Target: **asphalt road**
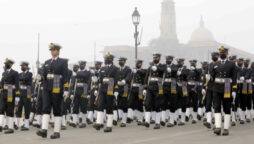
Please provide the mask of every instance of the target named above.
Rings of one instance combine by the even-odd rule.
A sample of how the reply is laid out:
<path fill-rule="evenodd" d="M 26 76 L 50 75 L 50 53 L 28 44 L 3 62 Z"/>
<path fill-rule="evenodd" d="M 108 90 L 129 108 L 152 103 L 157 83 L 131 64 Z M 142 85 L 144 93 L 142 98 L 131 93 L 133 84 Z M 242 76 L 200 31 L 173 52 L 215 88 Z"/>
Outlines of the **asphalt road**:
<path fill-rule="evenodd" d="M 106 133 L 106 134 L 102 131 L 95 131 L 90 124 L 86 129 L 76 129 L 68 127 L 69 128 L 61 133 L 61 139 L 55 140 L 48 139 L 43 139 L 37 136 L 35 133 L 37 129 L 32 127 L 28 132 L 15 131 L 15 134 L 11 135 L 6 135 L 0 132 L 0 143 L 11 144 L 242 144 L 254 144 L 254 122 L 249 124 L 241 125 L 231 128 L 229 136 L 215 136 L 212 132 L 212 130 L 209 130 L 202 126 L 201 122 L 195 125 L 189 124 L 185 126 L 181 127 L 168 128 L 164 127 L 159 130 L 153 130 L 152 127 L 148 129 L 144 127 L 139 127 L 134 123 L 129 125 L 125 128 L 115 127 L 114 128 L 112 133 Z M 53 132 L 50 128 L 48 136 Z"/>

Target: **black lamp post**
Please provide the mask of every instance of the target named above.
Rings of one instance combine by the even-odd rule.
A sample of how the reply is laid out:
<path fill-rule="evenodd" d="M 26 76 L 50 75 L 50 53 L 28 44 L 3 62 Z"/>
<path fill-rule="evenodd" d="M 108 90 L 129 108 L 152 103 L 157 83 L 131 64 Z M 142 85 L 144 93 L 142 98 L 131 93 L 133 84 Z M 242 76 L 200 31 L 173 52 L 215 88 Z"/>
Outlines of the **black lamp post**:
<path fill-rule="evenodd" d="M 138 41 L 138 37 L 139 33 L 137 29 L 140 22 L 140 15 L 137 9 L 137 7 L 135 7 L 135 9 L 132 15 L 132 20 L 135 27 L 135 31 L 134 35 L 135 41 L 135 60 L 139 59 L 138 58 L 137 53 L 137 48 L 139 44 Z"/>

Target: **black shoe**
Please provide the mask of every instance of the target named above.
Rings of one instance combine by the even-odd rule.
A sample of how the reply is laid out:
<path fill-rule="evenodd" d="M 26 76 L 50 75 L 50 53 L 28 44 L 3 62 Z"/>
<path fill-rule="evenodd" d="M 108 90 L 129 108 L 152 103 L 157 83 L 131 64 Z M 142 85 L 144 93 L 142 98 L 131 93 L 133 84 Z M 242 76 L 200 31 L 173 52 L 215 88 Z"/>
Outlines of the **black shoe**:
<path fill-rule="evenodd" d="M 60 133 L 56 132 L 55 132 L 49 137 L 52 139 L 59 139 L 60 137 Z"/>
<path fill-rule="evenodd" d="M 127 122 L 128 124 L 132 123 L 133 119 L 129 118 L 127 118 Z"/>
<path fill-rule="evenodd" d="M 187 116 L 185 116 L 185 121 L 188 122 L 189 122 L 189 117 Z"/>
<path fill-rule="evenodd" d="M 177 125 L 177 121 L 174 121 L 174 125 Z"/>
<path fill-rule="evenodd" d="M 147 128 L 151 127 L 150 126 L 150 124 L 146 122 L 145 121 L 145 125 L 143 125 Z"/>
<path fill-rule="evenodd" d="M 61 126 L 61 130 L 66 130 L 68 128 L 66 126 L 62 125 Z"/>
<path fill-rule="evenodd" d="M 33 124 L 33 127 L 40 128 L 40 125 L 36 123 L 37 124 Z"/>
<path fill-rule="evenodd" d="M 192 124 L 196 124 L 198 122 L 196 120 L 192 120 Z"/>
<path fill-rule="evenodd" d="M 160 129 L 160 124 L 155 124 L 154 129 Z"/>
<path fill-rule="evenodd" d="M 115 120 L 113 120 L 113 125 L 116 126 L 117 126 L 117 121 Z"/>
<path fill-rule="evenodd" d="M 79 123 L 82 123 L 82 118 L 79 118 Z"/>
<path fill-rule="evenodd" d="M 246 119 L 246 122 L 249 123 L 252 121 L 250 119 Z"/>
<path fill-rule="evenodd" d="M 174 127 L 174 124 L 169 123 L 168 122 L 167 127 Z"/>
<path fill-rule="evenodd" d="M 36 133 L 37 135 L 42 137 L 43 138 L 47 138 L 47 130 L 38 130 Z"/>
<path fill-rule="evenodd" d="M 202 118 L 202 116 L 198 115 L 197 114 L 197 119 L 200 121 Z"/>
<path fill-rule="evenodd" d="M 87 119 L 87 124 L 90 125 L 94 123 L 89 119 Z"/>
<path fill-rule="evenodd" d="M 125 123 L 121 123 L 120 126 L 121 127 L 126 127 L 126 124 Z"/>
<path fill-rule="evenodd" d="M 229 130 L 228 129 L 224 129 L 222 135 L 224 136 L 228 136 L 229 134 Z"/>
<path fill-rule="evenodd" d="M 93 127 L 94 128 L 98 131 L 101 129 L 101 125 L 99 124 L 94 124 Z"/>
<path fill-rule="evenodd" d="M 204 126 L 208 128 L 209 129 L 211 129 L 211 124 L 207 122 L 203 124 L 205 125 Z"/>
<path fill-rule="evenodd" d="M 12 129 L 8 129 L 4 131 L 4 134 L 13 134 L 14 132 L 14 130 Z"/>
<path fill-rule="evenodd" d="M 240 124 L 245 124 L 245 121 L 244 120 L 240 120 Z"/>
<path fill-rule="evenodd" d="M 160 125 L 164 127 L 166 124 L 166 123 L 162 121 L 161 120 Z"/>
<path fill-rule="evenodd" d="M 2 126 L 0 126 L 0 132 L 4 131 L 3 130 Z"/>
<path fill-rule="evenodd" d="M 184 126 L 186 124 L 184 122 L 180 122 L 179 121 L 178 126 Z"/>
<path fill-rule="evenodd" d="M 219 135 L 221 135 L 221 128 L 215 128 L 214 130 L 214 134 Z"/>
<path fill-rule="evenodd" d="M 29 131 L 29 128 L 27 128 L 24 126 L 22 126 L 21 129 L 21 131 Z"/>
<path fill-rule="evenodd" d="M 106 127 L 104 130 L 105 133 L 112 132 L 112 127 Z"/>
<path fill-rule="evenodd" d="M 231 122 L 231 126 L 236 126 L 236 122 Z"/>
<path fill-rule="evenodd" d="M 6 126 L 2 129 L 5 130 L 9 129 L 8 125 L 4 125 Z"/>
<path fill-rule="evenodd" d="M 20 128 L 15 124 L 14 125 L 14 129 L 17 130 Z"/>
<path fill-rule="evenodd" d="M 212 124 L 215 124 L 215 120 L 216 119 L 212 118 Z"/>
<path fill-rule="evenodd" d="M 84 123 L 83 123 L 79 125 L 79 128 L 86 128 L 86 124 Z"/>
<path fill-rule="evenodd" d="M 78 126 L 76 124 L 72 123 L 70 123 L 70 125 L 71 127 L 76 128 Z"/>
<path fill-rule="evenodd" d="M 139 126 L 143 125 L 142 124 L 142 122 L 138 121 L 137 124 Z"/>
<path fill-rule="evenodd" d="M 151 119 L 150 124 L 155 124 L 155 122 L 156 121 L 152 120 Z"/>

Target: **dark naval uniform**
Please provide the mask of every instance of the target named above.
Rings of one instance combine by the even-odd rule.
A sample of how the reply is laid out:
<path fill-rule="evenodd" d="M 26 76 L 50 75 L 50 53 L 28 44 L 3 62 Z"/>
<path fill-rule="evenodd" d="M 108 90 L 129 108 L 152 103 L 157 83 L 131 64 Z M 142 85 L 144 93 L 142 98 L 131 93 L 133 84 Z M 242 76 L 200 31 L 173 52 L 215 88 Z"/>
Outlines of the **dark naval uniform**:
<path fill-rule="evenodd" d="M 126 126 L 127 118 L 128 103 L 127 102 L 129 91 L 131 79 L 131 71 L 130 67 L 126 66 L 122 67 L 120 67 L 118 68 L 117 79 L 117 89 L 116 89 L 118 93 L 117 99 L 118 105 L 118 109 L 123 111 L 121 125 L 121 127 L 125 127 Z"/>
<path fill-rule="evenodd" d="M 47 132 L 48 126 L 51 110 L 53 107 L 54 121 L 54 133 L 55 134 L 51 135 L 51 139 L 60 138 L 60 133 L 62 114 L 62 107 L 63 95 L 66 96 L 66 92 L 68 87 L 68 60 L 57 57 L 53 58 L 46 61 L 43 68 L 43 78 L 42 76 L 43 82 L 43 111 L 42 126 L 42 130 L 37 131 L 37 135 L 42 136 L 40 137 L 46 138 L 47 136 Z M 51 44 L 50 46 L 50 50 L 58 50 L 61 48 L 59 45 Z"/>
<path fill-rule="evenodd" d="M 13 127 L 13 123 L 14 111 L 15 103 L 17 104 L 19 101 L 19 94 L 20 96 L 19 87 L 19 76 L 18 72 L 12 69 L 11 66 L 15 63 L 11 60 L 9 60 L 7 59 L 5 63 L 5 71 L 2 75 L 1 84 L 2 92 L 0 96 L 0 132 L 2 131 L 2 127 L 4 119 L 4 115 L 6 114 L 6 115 L 9 119 L 8 128 L 5 132 L 6 134 L 13 133 L 14 133 Z"/>
<path fill-rule="evenodd" d="M 250 68 L 248 70 L 246 75 L 246 79 L 248 86 L 247 105 L 246 103 L 247 108 L 246 115 L 246 122 L 250 122 L 251 120 L 251 116 L 252 104 L 254 107 L 253 102 L 254 104 L 253 94 L 253 90 L 254 74 L 254 63 L 252 63 Z"/>
<path fill-rule="evenodd" d="M 167 126 L 168 127 L 173 127 L 175 123 L 175 113 L 177 109 L 177 96 L 176 85 L 176 81 L 177 67 L 175 64 L 171 63 L 172 64 L 166 64 L 165 67 L 164 77 L 163 84 L 163 88 L 164 96 L 162 112 L 162 122 L 166 122 L 164 120 L 164 112 L 165 110 L 169 110 L 169 122 Z M 172 58 L 173 60 L 173 57 Z"/>
<path fill-rule="evenodd" d="M 99 91 L 95 93 L 99 94 L 98 95 L 98 105 L 97 120 L 95 125 L 94 126 L 95 129 L 99 131 L 102 126 L 104 121 L 104 110 L 106 110 L 107 118 L 107 126 L 104 130 L 104 132 L 111 132 L 112 130 L 113 116 L 114 96 L 115 87 L 117 83 L 117 77 L 118 69 L 113 63 L 114 56 L 108 53 L 105 57 L 105 63 L 106 65 L 101 68 L 99 75 Z"/>
<path fill-rule="evenodd" d="M 222 119 L 221 110 L 221 106 L 223 106 L 223 110 L 225 114 L 224 119 L 224 130 L 223 135 L 227 135 L 229 134 L 228 130 L 230 125 L 231 113 L 231 108 L 232 98 L 235 99 L 236 95 L 237 83 L 236 78 L 237 80 L 237 71 L 236 64 L 226 59 L 226 55 L 228 51 L 228 49 L 222 47 L 218 50 L 220 50 L 220 56 L 222 59 L 214 64 L 212 71 L 211 76 L 214 82 L 213 93 L 213 100 L 215 112 L 215 128 L 214 133 L 218 135 L 222 134 L 221 133 L 221 125 Z"/>
<path fill-rule="evenodd" d="M 24 106 L 25 118 L 25 125 L 20 129 L 23 130 L 28 130 L 29 128 L 29 117 L 31 108 L 31 104 L 32 88 L 32 80 L 33 82 L 32 76 L 33 74 L 27 70 L 28 71 L 22 72 L 19 75 L 20 93 L 20 100 L 18 104 L 18 109 L 16 113 L 16 118 L 17 118 L 19 122 L 19 120 L 21 117 L 22 111 Z"/>
<path fill-rule="evenodd" d="M 161 110 L 162 106 L 163 90 L 163 77 L 165 69 L 165 65 L 162 64 L 157 61 L 156 64 L 154 62 L 153 65 L 149 67 L 147 72 L 145 81 L 145 85 L 147 85 L 147 92 L 145 100 L 145 111 L 146 109 L 145 116 L 145 126 L 148 127 L 149 127 L 151 115 L 151 112 L 154 111 L 156 112 L 156 124 L 154 128 L 157 129 L 161 128 L 160 127 Z M 161 55 L 159 54 L 153 54 L 154 58 L 159 57 L 159 59 Z"/>
<path fill-rule="evenodd" d="M 136 67 L 132 72 L 132 80 L 131 84 L 130 93 L 128 100 L 129 109 L 130 107 L 132 110 L 136 110 L 137 113 L 138 125 L 142 125 L 143 117 L 143 102 L 144 96 L 143 98 L 143 93 L 145 78 L 147 71 L 146 69 L 138 68 Z M 144 61 L 138 60 L 137 63 L 141 63 Z M 133 118 L 134 117 L 130 118 L 133 119 Z"/>
<path fill-rule="evenodd" d="M 91 74 L 89 70 L 83 69 L 82 71 L 81 69 L 77 72 L 75 86 L 73 92 L 74 90 L 74 95 L 73 118 L 73 122 L 72 126 L 75 127 L 78 123 L 78 115 L 81 110 L 82 120 L 82 125 L 81 123 L 79 127 L 82 128 L 86 127 L 86 118 L 88 101 L 88 97 L 90 94 L 90 86 Z M 86 64 L 86 62 L 85 61 L 81 61 L 80 64 Z"/>

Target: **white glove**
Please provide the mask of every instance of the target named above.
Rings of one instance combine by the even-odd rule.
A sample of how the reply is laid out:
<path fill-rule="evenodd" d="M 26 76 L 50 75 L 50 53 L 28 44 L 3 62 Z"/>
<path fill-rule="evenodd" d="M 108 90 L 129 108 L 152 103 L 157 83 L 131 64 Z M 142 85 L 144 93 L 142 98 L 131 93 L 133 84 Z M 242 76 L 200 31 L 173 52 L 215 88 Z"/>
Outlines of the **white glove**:
<path fill-rule="evenodd" d="M 157 66 L 153 66 L 150 68 L 154 71 L 158 70 L 157 69 Z"/>
<path fill-rule="evenodd" d="M 92 79 L 92 82 L 97 82 L 98 80 L 99 79 L 95 76 L 94 76 L 90 79 Z"/>
<path fill-rule="evenodd" d="M 137 72 L 137 69 L 133 69 L 132 72 L 135 73 Z"/>
<path fill-rule="evenodd" d="M 192 67 L 191 65 L 190 70 L 195 70 L 196 69 L 193 65 Z"/>
<path fill-rule="evenodd" d="M 232 97 L 234 101 L 236 97 L 236 92 L 232 92 Z"/>
<path fill-rule="evenodd" d="M 33 101 L 36 101 L 38 99 L 35 97 L 34 96 Z"/>
<path fill-rule="evenodd" d="M 15 103 L 18 104 L 20 100 L 20 98 L 19 97 L 15 97 Z"/>
<path fill-rule="evenodd" d="M 248 83 L 252 83 L 252 79 L 249 79 L 245 81 Z"/>
<path fill-rule="evenodd" d="M 171 73 L 169 72 L 171 72 L 171 68 L 169 66 L 167 69 L 167 72 Z"/>
<path fill-rule="evenodd" d="M 211 79 L 211 75 L 210 74 L 206 74 L 206 80 L 210 81 L 209 80 Z"/>
<path fill-rule="evenodd" d="M 204 89 L 202 89 L 202 95 L 205 95 L 206 94 L 206 90 Z"/>
<path fill-rule="evenodd" d="M 95 72 L 95 71 L 91 69 L 90 71 L 93 75 Z"/>
<path fill-rule="evenodd" d="M 74 99 L 74 95 L 71 95 L 70 98 L 72 101 Z"/>
<path fill-rule="evenodd" d="M 117 99 L 117 98 L 119 94 L 118 92 L 114 92 L 114 95 L 116 99 Z"/>
<path fill-rule="evenodd" d="M 97 98 L 98 94 L 98 91 L 96 90 L 94 92 L 94 94 Z"/>
<path fill-rule="evenodd" d="M 77 75 L 76 72 L 73 72 L 72 76 L 76 76 Z"/>
<path fill-rule="evenodd" d="M 181 71 L 177 71 L 177 75 L 180 76 L 181 75 Z"/>
<path fill-rule="evenodd" d="M 88 100 L 90 97 L 90 95 L 88 95 L 87 98 Z"/>
<path fill-rule="evenodd" d="M 147 92 L 146 90 L 143 90 L 143 95 L 146 96 Z"/>
<path fill-rule="evenodd" d="M 240 76 L 240 80 L 243 81 L 246 79 L 242 76 L 241 78 Z"/>
<path fill-rule="evenodd" d="M 121 81 L 122 85 L 125 85 L 127 83 L 125 82 L 127 81 L 123 80 Z"/>
<path fill-rule="evenodd" d="M 68 91 L 64 91 L 63 97 L 67 97 L 69 94 L 69 92 Z"/>

